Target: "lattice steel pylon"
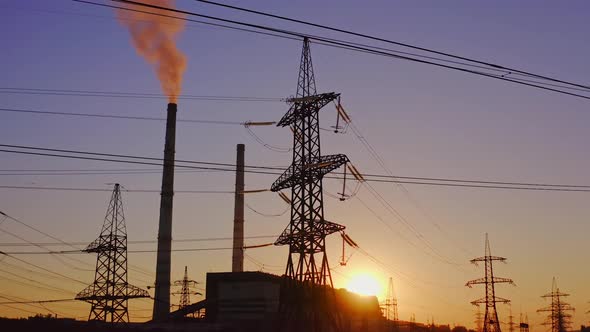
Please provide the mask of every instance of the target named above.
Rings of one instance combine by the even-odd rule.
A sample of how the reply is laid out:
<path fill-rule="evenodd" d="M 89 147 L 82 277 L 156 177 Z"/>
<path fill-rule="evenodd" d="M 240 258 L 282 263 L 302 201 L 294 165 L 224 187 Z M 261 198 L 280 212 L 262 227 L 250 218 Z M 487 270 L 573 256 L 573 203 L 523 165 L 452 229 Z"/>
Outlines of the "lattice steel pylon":
<path fill-rule="evenodd" d="M 193 288 L 198 285 L 198 282 L 193 280 L 189 279 L 188 275 L 187 266 L 185 266 L 184 276 L 182 280 L 178 280 L 174 282 L 174 286 L 180 286 L 181 290 L 178 292 L 171 293 L 175 295 L 180 295 L 179 306 L 179 310 L 180 310 L 190 305 L 190 295 L 203 295 L 199 292 L 194 291 L 190 288 Z M 194 313 L 190 314 L 194 316 Z"/>
<path fill-rule="evenodd" d="M 282 324 L 281 329 L 291 329 L 295 330 L 303 328 L 308 331 L 328 331 L 339 329 L 339 321 L 338 312 L 328 309 L 328 303 L 334 304 L 333 300 L 328 299 L 329 293 L 333 293 L 331 275 L 327 258 L 325 240 L 327 235 L 344 230 L 344 226 L 325 220 L 324 213 L 322 179 L 328 173 L 347 163 L 349 158 L 342 154 L 322 156 L 320 152 L 319 110 L 340 96 L 335 92 L 317 94 L 309 44 L 309 40 L 304 38 L 296 97 L 286 99 L 290 106 L 288 111 L 276 125 L 282 127 L 290 127 L 293 132 L 293 152 L 292 165 L 271 185 L 271 190 L 276 192 L 287 188 L 291 188 L 291 216 L 290 223 L 276 241 L 274 245 L 289 245 L 289 253 L 286 268 L 286 285 L 281 293 L 280 307 Z"/>
<path fill-rule="evenodd" d="M 515 326 L 516 324 L 514 322 L 514 317 L 512 313 L 512 308 L 510 308 L 509 313 L 509 317 L 508 315 L 509 320 L 507 324 L 509 328 L 509 332 L 514 332 L 515 330 Z"/>
<path fill-rule="evenodd" d="M 480 332 L 482 331 L 483 321 L 483 314 L 481 311 L 480 307 L 478 305 L 477 310 L 477 311 L 475 314 L 475 318 L 476 318 L 474 322 L 476 324 L 476 328 L 475 330 L 476 332 Z"/>
<path fill-rule="evenodd" d="M 76 295 L 76 299 L 91 303 L 91 308 L 88 320 L 93 320 L 116 323 L 129 322 L 128 307 L 128 299 L 137 298 L 149 298 L 149 294 L 146 290 L 127 284 L 127 236 L 120 189 L 120 184 L 115 184 L 100 235 L 96 240 L 89 244 L 84 251 L 98 254 L 94 282 L 89 286 Z"/>
<path fill-rule="evenodd" d="M 397 330 L 399 321 L 398 312 L 398 304 L 394 289 L 393 278 L 390 277 L 389 280 L 387 293 L 384 305 L 385 313 L 385 318 L 394 322 L 392 326 L 393 330 Z"/>
<path fill-rule="evenodd" d="M 506 258 L 494 256 L 491 255 L 490 245 L 489 244 L 488 236 L 486 233 L 485 240 L 485 256 L 477 258 L 471 260 L 471 263 L 477 265 L 478 262 L 484 262 L 485 266 L 485 277 L 473 280 L 466 283 L 466 286 L 471 288 L 473 285 L 480 284 L 485 284 L 485 297 L 471 302 L 474 305 L 485 304 L 486 307 L 482 329 L 483 332 L 501 332 L 501 329 L 496 307 L 496 303 L 509 303 L 510 301 L 506 299 L 495 296 L 495 284 L 500 283 L 507 283 L 514 284 L 513 280 L 506 278 L 494 277 L 493 268 L 493 261 L 498 261 L 505 262 Z"/>
<path fill-rule="evenodd" d="M 541 297 L 551 299 L 551 306 L 537 310 L 537 312 L 549 312 L 547 321 L 542 324 L 551 326 L 551 332 L 566 332 L 571 326 L 571 320 L 572 315 L 567 313 L 569 311 L 573 311 L 575 310 L 570 304 L 563 301 L 562 298 L 570 295 L 568 294 L 562 293 L 557 286 L 556 279 L 553 278 L 551 293 L 546 294 Z"/>
<path fill-rule="evenodd" d="M 525 317 L 523 321 L 523 316 L 521 312 L 520 317 L 519 332 L 529 332 L 529 326 L 528 315 L 525 315 Z"/>

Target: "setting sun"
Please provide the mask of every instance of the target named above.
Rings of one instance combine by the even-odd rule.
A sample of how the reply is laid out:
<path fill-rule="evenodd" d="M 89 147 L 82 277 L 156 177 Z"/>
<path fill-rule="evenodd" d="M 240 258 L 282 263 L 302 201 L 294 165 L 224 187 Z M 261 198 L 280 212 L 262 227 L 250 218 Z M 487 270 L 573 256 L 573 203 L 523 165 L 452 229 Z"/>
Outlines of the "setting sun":
<path fill-rule="evenodd" d="M 370 296 L 377 296 L 381 293 L 382 289 L 381 285 L 377 279 L 373 276 L 369 274 L 359 274 L 352 277 L 345 288 L 350 291 L 361 295 Z"/>

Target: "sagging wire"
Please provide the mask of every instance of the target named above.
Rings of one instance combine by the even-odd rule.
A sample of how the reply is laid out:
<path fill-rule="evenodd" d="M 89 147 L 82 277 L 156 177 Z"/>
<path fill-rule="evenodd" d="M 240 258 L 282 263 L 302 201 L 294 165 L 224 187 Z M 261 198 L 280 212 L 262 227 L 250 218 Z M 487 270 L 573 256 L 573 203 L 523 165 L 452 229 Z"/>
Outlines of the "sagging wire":
<path fill-rule="evenodd" d="M 342 187 L 342 192 L 337 192 L 337 195 L 332 194 L 325 192 L 327 196 L 343 201 L 347 200 L 356 196 L 360 190 L 362 184 L 365 180 L 361 173 L 358 170 L 352 163 L 346 162 L 344 167 Z M 346 192 L 347 174 L 348 176 L 347 169 L 357 182 L 356 185 L 352 191 L 348 195 Z"/>
<path fill-rule="evenodd" d="M 245 258 L 252 262 L 254 265 L 258 266 L 260 270 L 258 271 L 265 271 L 263 270 L 272 271 L 280 271 L 284 269 L 282 266 L 265 264 L 266 263 L 264 263 L 245 253 L 244 254 Z"/>
<path fill-rule="evenodd" d="M 287 153 L 291 151 L 293 150 L 290 148 L 280 147 L 271 145 L 267 143 L 253 132 L 251 128 L 253 126 L 265 126 L 274 124 L 274 122 L 254 122 L 248 121 L 244 123 L 244 127 L 248 133 L 254 140 L 256 142 L 266 148 L 272 151 L 282 153 Z"/>
<path fill-rule="evenodd" d="M 281 199 L 287 204 L 289 205 L 291 204 L 291 200 L 286 194 L 281 191 L 279 191 L 278 194 Z"/>
<path fill-rule="evenodd" d="M 264 213 L 257 210 L 252 207 L 247 203 L 245 203 L 245 205 L 248 209 L 257 214 L 266 217 L 279 217 L 284 215 L 289 211 L 290 207 L 289 205 L 284 211 L 283 211 L 279 213 L 275 214 Z"/>
<path fill-rule="evenodd" d="M 343 108 L 339 96 L 336 106 L 337 110 L 343 121 L 349 125 L 353 133 L 357 138 L 365 147 L 378 164 L 391 176 L 395 178 L 381 157 L 374 148 L 362 134 L 352 121 L 350 117 Z M 412 225 L 394 208 L 368 183 L 365 184 L 375 197 L 376 195 L 381 197 L 383 201 L 381 203 L 386 205 L 391 208 L 390 212 L 394 212 L 394 216 L 404 223 L 416 236 L 420 240 L 444 262 L 454 266 L 466 265 L 461 263 L 452 262 L 441 254 L 436 252 L 432 246 L 413 225 Z M 403 184 L 394 181 L 393 183 L 404 193 L 416 208 L 418 208 L 428 221 L 436 227 L 448 240 L 451 240 L 449 236 L 439 224 L 435 222 L 432 218 L 421 206 L 415 198 L 414 198 Z M 350 169 L 357 180 L 365 182 L 362 174 L 355 169 Z M 469 251 L 465 249 L 461 246 L 453 242 L 452 244 L 467 254 Z"/>

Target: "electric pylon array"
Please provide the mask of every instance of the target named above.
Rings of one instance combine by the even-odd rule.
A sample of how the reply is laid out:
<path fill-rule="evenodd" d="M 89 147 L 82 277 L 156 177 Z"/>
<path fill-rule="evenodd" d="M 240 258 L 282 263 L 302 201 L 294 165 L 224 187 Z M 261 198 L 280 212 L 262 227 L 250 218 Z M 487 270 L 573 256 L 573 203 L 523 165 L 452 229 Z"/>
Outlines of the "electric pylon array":
<path fill-rule="evenodd" d="M 495 284 L 500 283 L 507 283 L 514 284 L 513 280 L 506 278 L 494 277 L 493 268 L 493 261 L 505 262 L 506 258 L 494 256 L 491 255 L 490 245 L 489 244 L 488 236 L 486 233 L 485 242 L 485 256 L 477 258 L 471 260 L 471 263 L 476 265 L 480 262 L 484 262 L 485 268 L 485 277 L 473 280 L 466 283 L 466 286 L 471 288 L 473 285 L 480 284 L 485 285 L 485 297 L 471 302 L 474 305 L 478 306 L 481 304 L 485 304 L 485 311 L 482 329 L 483 332 L 501 332 L 501 329 L 496 307 L 496 303 L 509 303 L 510 301 L 506 299 L 495 296 Z"/>
<path fill-rule="evenodd" d="M 388 289 L 384 305 L 385 313 L 385 318 L 394 322 L 393 328 L 397 329 L 399 320 L 398 315 L 398 304 L 394 289 L 393 280 L 390 276 L 388 285 Z"/>
<path fill-rule="evenodd" d="M 190 299 L 190 295 L 203 295 L 199 292 L 191 290 L 198 285 L 198 282 L 193 280 L 189 279 L 188 275 L 187 266 L 185 266 L 184 276 L 182 280 L 178 280 L 174 282 L 174 286 L 180 286 L 181 288 L 179 292 L 171 293 L 175 295 L 180 295 L 179 306 L 179 310 L 183 309 L 191 304 Z"/>
<path fill-rule="evenodd" d="M 317 94 L 311 57 L 309 40 L 305 37 L 303 45 L 296 96 L 286 100 L 291 105 L 288 111 L 276 125 L 282 127 L 290 127 L 293 133 L 293 152 L 292 165 L 271 185 L 271 190 L 276 192 L 287 188 L 291 188 L 291 213 L 290 223 L 276 241 L 274 245 L 289 245 L 289 252 L 285 274 L 288 279 L 281 294 L 280 308 L 282 315 L 282 322 L 287 329 L 314 331 L 327 331 L 338 329 L 339 323 L 338 313 L 328 309 L 329 305 L 329 293 L 333 293 L 331 275 L 327 258 L 325 240 L 327 235 L 344 230 L 344 226 L 325 220 L 324 215 L 322 180 L 325 175 L 348 162 L 348 158 L 342 154 L 322 156 L 320 152 L 319 110 L 340 96 L 335 92 Z"/>
<path fill-rule="evenodd" d="M 120 189 L 120 184 L 115 184 L 100 235 L 97 239 L 88 245 L 85 252 L 98 254 L 94 282 L 89 286 L 76 295 L 76 299 L 92 303 L 88 321 L 93 320 L 116 323 L 125 322 L 129 320 L 127 303 L 130 298 L 149 298 L 149 294 L 146 290 L 127 284 L 127 236 Z"/>
<path fill-rule="evenodd" d="M 572 315 L 567 312 L 576 310 L 569 304 L 563 301 L 563 298 L 569 296 L 569 294 L 562 293 L 557 286 L 556 279 L 553 277 L 552 287 L 552 291 L 549 293 L 542 296 L 544 298 L 551 298 L 551 305 L 547 307 L 537 310 L 537 312 L 549 312 L 547 319 L 542 325 L 551 325 L 551 332 L 566 332 L 571 326 L 571 320 Z"/>

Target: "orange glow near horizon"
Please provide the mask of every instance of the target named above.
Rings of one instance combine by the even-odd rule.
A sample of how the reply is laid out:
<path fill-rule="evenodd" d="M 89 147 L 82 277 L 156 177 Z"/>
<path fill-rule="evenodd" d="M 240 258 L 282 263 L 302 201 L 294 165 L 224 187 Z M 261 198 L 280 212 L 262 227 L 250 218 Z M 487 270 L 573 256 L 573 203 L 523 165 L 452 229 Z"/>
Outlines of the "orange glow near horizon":
<path fill-rule="evenodd" d="M 371 274 L 364 272 L 363 273 L 355 274 L 348 282 L 345 288 L 350 291 L 364 296 L 373 296 L 382 297 L 383 289 L 384 289 L 383 285 L 379 282 L 377 278 Z"/>

